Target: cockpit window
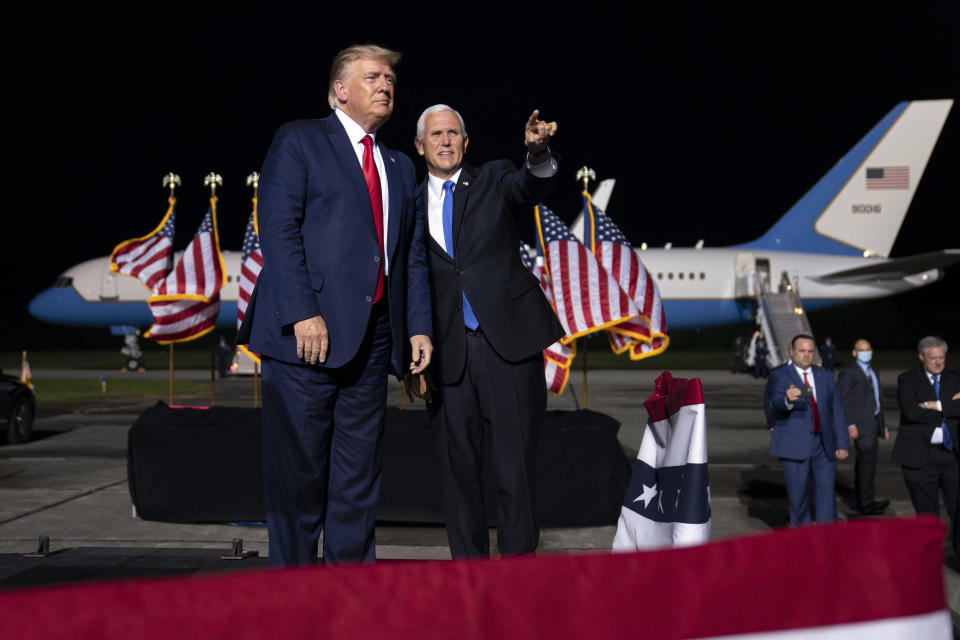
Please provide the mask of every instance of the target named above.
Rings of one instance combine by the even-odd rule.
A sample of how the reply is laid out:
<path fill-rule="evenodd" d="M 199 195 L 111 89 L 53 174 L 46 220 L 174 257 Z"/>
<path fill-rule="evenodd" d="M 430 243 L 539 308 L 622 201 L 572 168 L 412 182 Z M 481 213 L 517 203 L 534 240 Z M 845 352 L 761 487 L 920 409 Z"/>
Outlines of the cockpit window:
<path fill-rule="evenodd" d="M 55 288 L 63 288 L 72 286 L 73 277 L 65 276 L 58 277 L 53 286 Z"/>

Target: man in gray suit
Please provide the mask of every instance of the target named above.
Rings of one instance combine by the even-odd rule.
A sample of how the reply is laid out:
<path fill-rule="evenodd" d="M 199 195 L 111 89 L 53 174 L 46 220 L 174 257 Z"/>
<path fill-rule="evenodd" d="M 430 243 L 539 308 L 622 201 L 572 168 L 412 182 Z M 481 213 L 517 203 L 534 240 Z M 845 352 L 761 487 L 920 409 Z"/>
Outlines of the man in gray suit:
<path fill-rule="evenodd" d="M 875 515 L 883 512 L 889 504 L 889 499 L 876 500 L 875 495 L 875 479 L 877 464 L 879 438 L 888 439 L 889 432 L 885 425 L 878 375 L 871 364 L 873 354 L 871 344 L 865 339 L 856 340 L 852 354 L 856 360 L 839 371 L 837 387 L 843 403 L 844 413 L 848 422 L 848 433 L 855 446 L 855 485 L 857 501 L 856 510 L 862 515 Z"/>

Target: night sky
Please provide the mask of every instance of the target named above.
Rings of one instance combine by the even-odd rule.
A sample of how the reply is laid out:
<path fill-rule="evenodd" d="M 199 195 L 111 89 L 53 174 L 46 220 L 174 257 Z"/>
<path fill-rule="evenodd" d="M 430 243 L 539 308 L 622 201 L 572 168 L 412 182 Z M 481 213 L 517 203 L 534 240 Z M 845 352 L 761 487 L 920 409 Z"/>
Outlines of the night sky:
<path fill-rule="evenodd" d="M 592 7 L 589 11 L 498 9 L 498 5 L 411 14 L 396 8 L 385 13 L 282 8 L 277 2 L 252 15 L 238 5 L 194 3 L 180 10 L 157 4 L 137 6 L 137 16 L 72 8 L 49 15 L 12 15 L 8 30 L 20 23 L 29 43 L 10 52 L 6 94 L 16 113 L 6 120 L 14 147 L 3 233 L 3 349 L 20 349 L 25 343 L 50 345 L 77 335 L 32 321 L 25 311 L 30 298 L 76 262 L 108 254 L 118 241 L 150 232 L 167 207 L 161 177 L 171 170 L 183 178 L 177 206 L 177 250 L 187 244 L 205 212 L 208 193 L 201 181 L 210 170 L 223 175 L 219 212 L 221 248 L 239 250 L 251 204 L 245 177 L 260 166 L 274 130 L 286 120 L 325 116 L 328 69 L 335 51 L 354 43 L 373 42 L 402 51 L 395 113 L 381 133 L 385 142 L 410 154 L 424 173 L 412 144 L 417 116 L 426 106 L 444 101 L 462 112 L 470 135 L 469 162 L 522 157 L 522 125 L 533 107 L 560 125 L 553 147 L 561 156 L 561 183 L 547 203 L 569 223 L 580 209 L 576 169 L 589 164 L 600 178 L 618 178 L 608 211 L 633 243 L 721 246 L 757 238 L 901 99 L 960 98 L 960 20 L 954 3 L 843 11 L 801 3 L 776 13 L 731 13 L 725 8 L 621 12 Z M 960 118 L 954 105 L 892 253 L 896 256 L 960 246 L 960 240 L 944 233 L 944 224 L 959 214 L 954 188 L 960 175 Z M 947 280 L 910 304 L 947 304 L 957 325 L 958 270 L 951 268 Z"/>

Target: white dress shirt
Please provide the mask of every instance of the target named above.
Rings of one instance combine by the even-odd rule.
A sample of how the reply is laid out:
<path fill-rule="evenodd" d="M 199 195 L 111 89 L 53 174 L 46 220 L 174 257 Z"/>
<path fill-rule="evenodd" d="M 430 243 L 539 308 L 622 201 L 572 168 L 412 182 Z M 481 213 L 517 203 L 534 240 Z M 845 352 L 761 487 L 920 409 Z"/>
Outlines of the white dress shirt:
<path fill-rule="evenodd" d="M 944 442 L 942 425 L 935 427 L 930 440 L 931 444 L 941 444 Z M 934 386 L 938 376 L 933 375 L 925 370 L 924 372 L 927 377 L 930 384 Z M 942 406 L 941 401 L 937 399 L 936 404 L 936 408 L 938 411 L 942 411 Z"/>
<path fill-rule="evenodd" d="M 428 173 L 427 194 L 427 215 L 428 229 L 431 236 L 442 248 L 446 248 L 442 214 L 443 206 L 443 185 L 446 179 L 440 178 Z M 550 162 L 543 162 L 533 165 L 526 161 L 526 166 L 535 177 L 542 178 L 550 178 L 557 172 L 557 161 L 551 156 Z M 454 192 L 462 170 L 462 168 L 448 179 L 454 182 Z"/>
<path fill-rule="evenodd" d="M 333 111 L 342 123 L 351 142 L 362 170 L 362 163 L 364 148 L 362 140 L 368 134 L 372 140 L 372 149 L 381 184 L 384 243 L 384 276 L 389 275 L 389 250 L 387 246 L 387 234 L 389 215 L 389 197 L 387 177 L 384 162 L 376 142 L 376 133 L 368 133 L 345 113 L 338 108 Z"/>

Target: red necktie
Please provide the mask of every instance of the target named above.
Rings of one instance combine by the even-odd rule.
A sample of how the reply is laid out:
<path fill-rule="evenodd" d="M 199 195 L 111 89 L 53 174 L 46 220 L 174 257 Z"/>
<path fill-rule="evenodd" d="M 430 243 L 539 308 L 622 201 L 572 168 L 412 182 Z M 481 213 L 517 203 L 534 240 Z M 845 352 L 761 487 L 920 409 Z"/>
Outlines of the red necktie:
<path fill-rule="evenodd" d="M 816 400 L 812 392 L 809 398 L 813 414 L 814 428 L 814 433 L 820 433 L 820 421 L 818 408 Z M 803 371 L 803 380 L 805 388 L 810 388 L 807 376 L 807 371 Z"/>
<path fill-rule="evenodd" d="M 380 250 L 381 259 L 379 263 L 379 271 L 376 290 L 373 301 L 375 303 L 379 301 L 383 293 L 384 246 L 383 227 L 383 209 L 381 183 L 372 148 L 372 138 L 367 134 L 361 141 L 364 147 L 362 162 L 362 168 L 365 180 L 367 184 Z"/>

